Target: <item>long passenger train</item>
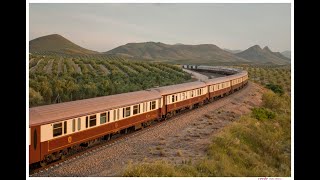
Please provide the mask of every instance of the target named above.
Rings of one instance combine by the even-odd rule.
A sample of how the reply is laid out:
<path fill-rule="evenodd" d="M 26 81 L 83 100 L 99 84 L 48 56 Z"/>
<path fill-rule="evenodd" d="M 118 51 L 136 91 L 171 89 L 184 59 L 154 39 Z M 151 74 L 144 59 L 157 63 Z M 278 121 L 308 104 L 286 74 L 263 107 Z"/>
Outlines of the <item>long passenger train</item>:
<path fill-rule="evenodd" d="M 113 135 L 120 133 L 125 133 L 149 126 L 152 122 L 166 119 L 185 109 L 191 109 L 199 106 L 234 92 L 247 85 L 248 77 L 248 73 L 245 71 L 239 71 L 232 75 L 202 81 L 192 82 L 168 86 L 139 91 L 107 96 L 62 103 L 29 108 L 29 165 L 39 163 L 43 166 L 52 161 L 62 158 L 72 150 L 83 147 L 89 146 L 102 139 L 107 140 Z M 205 66 L 205 69 L 209 70 L 211 69 Z"/>

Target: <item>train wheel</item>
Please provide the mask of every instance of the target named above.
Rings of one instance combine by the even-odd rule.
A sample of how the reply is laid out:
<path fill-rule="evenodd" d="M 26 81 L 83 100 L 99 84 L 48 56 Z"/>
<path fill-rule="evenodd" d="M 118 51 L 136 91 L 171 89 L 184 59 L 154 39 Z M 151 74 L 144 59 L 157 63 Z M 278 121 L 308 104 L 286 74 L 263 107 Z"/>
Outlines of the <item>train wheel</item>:
<path fill-rule="evenodd" d="M 47 162 L 44 160 L 43 159 L 40 163 L 40 166 L 43 167 L 47 165 Z"/>
<path fill-rule="evenodd" d="M 60 159 L 62 160 L 65 159 L 66 155 L 68 154 L 68 150 L 63 150 L 61 153 Z"/>

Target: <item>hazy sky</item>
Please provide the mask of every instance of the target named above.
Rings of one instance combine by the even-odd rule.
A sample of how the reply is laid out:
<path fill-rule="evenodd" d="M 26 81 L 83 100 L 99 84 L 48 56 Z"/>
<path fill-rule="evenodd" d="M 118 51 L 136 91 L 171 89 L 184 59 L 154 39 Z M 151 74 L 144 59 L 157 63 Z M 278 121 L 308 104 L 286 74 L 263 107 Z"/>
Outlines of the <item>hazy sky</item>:
<path fill-rule="evenodd" d="M 102 52 L 107 51 L 121 45 L 131 42 L 144 42 L 148 41 L 161 42 L 169 44 L 181 43 L 186 44 L 214 44 L 222 48 L 235 49 L 244 50 L 253 45 L 257 44 L 263 47 L 267 45 L 274 51 L 279 51 L 290 50 L 291 36 L 291 4 L 220 4 L 216 3 L 202 4 L 117 4 L 104 3 L 106 4 L 30 4 L 29 14 L 29 32 L 30 40 L 42 36 L 52 34 L 60 34 L 75 43 L 85 48 Z"/>

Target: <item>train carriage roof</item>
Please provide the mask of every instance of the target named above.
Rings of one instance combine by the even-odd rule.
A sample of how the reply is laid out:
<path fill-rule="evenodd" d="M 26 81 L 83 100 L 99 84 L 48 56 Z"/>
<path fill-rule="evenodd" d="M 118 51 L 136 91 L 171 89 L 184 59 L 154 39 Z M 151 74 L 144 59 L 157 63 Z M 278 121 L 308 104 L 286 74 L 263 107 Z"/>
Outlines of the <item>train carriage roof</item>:
<path fill-rule="evenodd" d="M 114 95 L 99 97 L 87 99 L 68 102 L 56 104 L 46 105 L 37 107 L 29 108 L 29 126 L 33 126 L 38 125 L 51 123 L 57 121 L 66 120 L 79 117 L 86 115 L 122 107 L 161 98 L 161 96 L 158 91 L 152 90 L 145 90 L 143 91 L 132 92 Z"/>
<path fill-rule="evenodd" d="M 207 84 L 205 85 L 210 85 L 224 82 L 229 81 L 233 79 L 239 78 L 242 77 L 248 73 L 245 71 L 241 71 L 243 72 L 240 72 L 236 74 L 226 76 L 222 77 L 215 78 L 206 80 L 203 81 Z"/>
<path fill-rule="evenodd" d="M 207 85 L 203 82 L 199 81 L 195 82 L 193 82 L 180 84 L 167 86 L 156 88 L 151 88 L 153 89 L 159 92 L 160 92 L 161 95 L 164 95 L 177 93 L 194 89 L 199 88 L 206 86 Z"/>

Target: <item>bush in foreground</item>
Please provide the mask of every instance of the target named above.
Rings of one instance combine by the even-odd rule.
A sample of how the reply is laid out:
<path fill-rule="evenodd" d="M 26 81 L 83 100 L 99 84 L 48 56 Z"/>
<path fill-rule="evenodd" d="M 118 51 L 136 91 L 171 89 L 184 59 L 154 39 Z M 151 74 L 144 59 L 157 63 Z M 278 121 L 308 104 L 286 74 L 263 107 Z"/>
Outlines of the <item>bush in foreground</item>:
<path fill-rule="evenodd" d="M 273 93 L 267 93 L 264 99 L 262 108 L 256 110 L 250 114 L 242 117 L 237 121 L 223 129 L 213 138 L 212 142 L 207 149 L 207 156 L 202 160 L 198 161 L 193 164 L 187 164 L 175 165 L 163 161 L 159 161 L 152 163 L 142 163 L 128 166 L 124 172 L 123 176 L 171 176 L 236 176 L 279 176 L 283 177 L 290 176 L 291 170 L 291 134 L 290 104 L 287 103 L 287 99 Z M 260 121 L 253 115 L 255 112 L 263 116 L 270 117 L 268 121 Z M 265 100 L 277 102 L 275 106 L 270 106 L 270 102 L 266 103 Z M 273 116 L 277 111 L 277 116 Z"/>

